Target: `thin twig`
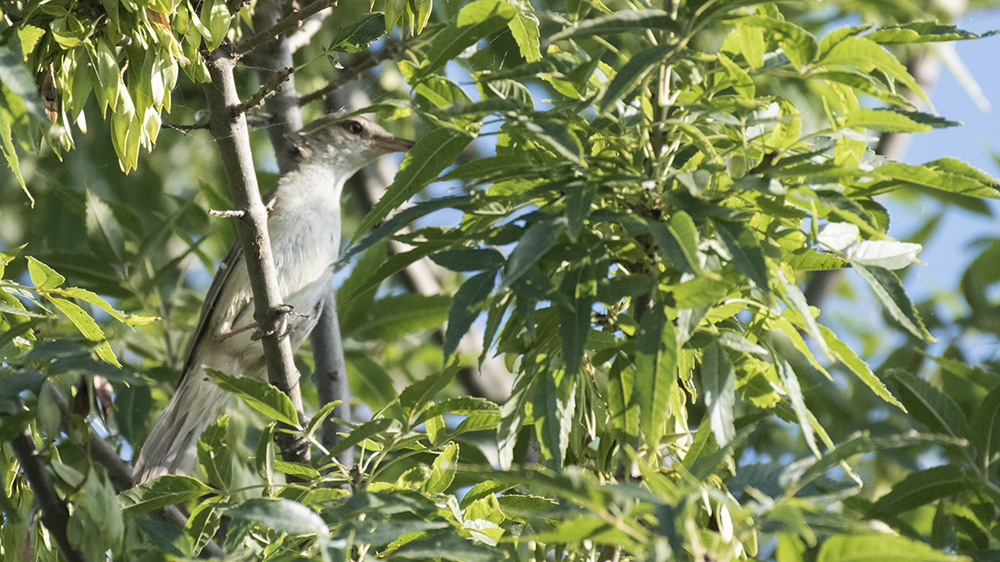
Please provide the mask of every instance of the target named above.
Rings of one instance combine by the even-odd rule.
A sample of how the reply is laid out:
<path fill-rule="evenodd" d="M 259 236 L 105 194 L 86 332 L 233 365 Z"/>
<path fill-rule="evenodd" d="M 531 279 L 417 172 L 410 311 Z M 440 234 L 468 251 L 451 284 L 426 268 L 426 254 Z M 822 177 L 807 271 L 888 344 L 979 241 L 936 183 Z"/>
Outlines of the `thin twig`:
<path fill-rule="evenodd" d="M 336 5 L 338 0 L 316 0 L 306 7 L 291 14 L 270 27 L 255 34 L 236 47 L 234 54 L 237 59 L 243 56 L 267 42 L 278 38 L 285 33 L 300 26 L 303 21 L 325 9 Z"/>
<path fill-rule="evenodd" d="M 245 103 L 240 106 L 239 111 L 244 112 L 255 109 L 263 104 L 269 98 L 277 93 L 281 88 L 283 83 L 288 80 L 293 71 L 293 67 L 286 67 L 272 73 L 261 85 L 257 92 L 252 95 Z"/>
<path fill-rule="evenodd" d="M 401 39 L 387 42 L 382 50 L 378 52 L 369 52 L 361 59 L 342 71 L 338 78 L 332 81 L 325 87 L 299 98 L 299 106 L 319 100 L 324 100 L 334 92 L 357 78 L 362 73 L 376 66 L 385 60 L 391 59 L 407 48 L 413 37 L 407 37 Z"/>
<path fill-rule="evenodd" d="M 328 8 L 323 10 L 303 21 L 299 29 L 295 32 L 286 36 L 286 40 L 288 50 L 293 53 L 302 47 L 310 43 L 312 38 L 322 27 L 324 20 L 333 12 Z"/>
<path fill-rule="evenodd" d="M 246 213 L 242 210 L 220 210 L 210 209 L 209 214 L 215 217 L 222 218 L 242 218 Z"/>
<path fill-rule="evenodd" d="M 181 131 L 204 130 L 210 129 L 208 124 L 194 124 L 188 125 L 176 124 L 164 123 L 162 126 L 163 128 Z"/>

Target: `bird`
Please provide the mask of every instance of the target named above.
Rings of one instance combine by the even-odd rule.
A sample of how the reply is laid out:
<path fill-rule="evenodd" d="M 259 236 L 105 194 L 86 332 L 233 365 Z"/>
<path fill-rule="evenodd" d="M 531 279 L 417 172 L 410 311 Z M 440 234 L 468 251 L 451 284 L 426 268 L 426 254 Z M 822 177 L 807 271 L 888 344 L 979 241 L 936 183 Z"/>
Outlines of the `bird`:
<path fill-rule="evenodd" d="M 341 241 L 340 198 L 346 180 L 377 157 L 394 152 L 405 152 L 414 145 L 412 141 L 394 136 L 366 117 L 339 112 L 322 116 L 287 138 L 290 165 L 265 200 L 268 210 L 267 224 L 282 302 L 293 308 L 287 319 L 292 349 L 297 349 L 315 326 L 330 289 Z M 205 366 L 233 375 L 245 376 L 261 372 L 264 366 L 262 343 L 254 340 L 254 306 L 243 251 L 235 243 L 220 265 L 208 291 L 180 373 L 175 392 L 143 444 L 133 470 L 133 480 L 137 485 L 165 474 L 192 474 L 197 456 L 197 442 L 202 432 L 214 421 L 229 395 L 209 378 Z"/>

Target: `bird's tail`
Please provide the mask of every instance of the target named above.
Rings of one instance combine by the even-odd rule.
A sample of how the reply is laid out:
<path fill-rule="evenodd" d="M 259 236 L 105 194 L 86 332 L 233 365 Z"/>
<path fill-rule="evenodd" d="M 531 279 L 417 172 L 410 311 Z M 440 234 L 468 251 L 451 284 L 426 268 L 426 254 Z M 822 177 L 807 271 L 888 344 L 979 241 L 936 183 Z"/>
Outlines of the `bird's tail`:
<path fill-rule="evenodd" d="M 204 429 L 214 421 L 220 408 L 230 395 L 206 377 L 201 368 L 186 373 L 171 400 L 148 436 L 133 469 L 133 479 L 136 485 L 165 474 L 189 474 L 193 471 L 197 456 L 197 442 Z"/>

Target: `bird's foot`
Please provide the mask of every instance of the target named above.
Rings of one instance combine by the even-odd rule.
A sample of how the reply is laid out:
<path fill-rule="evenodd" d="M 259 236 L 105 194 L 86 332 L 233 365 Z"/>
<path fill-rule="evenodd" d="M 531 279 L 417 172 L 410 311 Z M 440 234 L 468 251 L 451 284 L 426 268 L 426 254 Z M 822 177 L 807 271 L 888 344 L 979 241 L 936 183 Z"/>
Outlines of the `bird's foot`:
<path fill-rule="evenodd" d="M 294 312 L 294 306 L 287 304 L 278 304 L 273 309 L 276 314 L 278 315 L 299 314 Z M 278 333 L 274 330 L 263 332 L 259 330 L 255 330 L 251 336 L 251 341 L 257 341 L 264 337 Z M 280 333 L 279 338 L 289 336 L 292 330 L 292 327 L 286 323 L 284 331 Z"/>

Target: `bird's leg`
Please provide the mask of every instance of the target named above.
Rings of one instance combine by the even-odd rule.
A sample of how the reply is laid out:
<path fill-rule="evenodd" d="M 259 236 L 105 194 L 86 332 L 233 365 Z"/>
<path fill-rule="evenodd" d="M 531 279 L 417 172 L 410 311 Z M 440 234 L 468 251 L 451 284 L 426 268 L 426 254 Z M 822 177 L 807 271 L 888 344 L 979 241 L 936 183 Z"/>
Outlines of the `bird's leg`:
<path fill-rule="evenodd" d="M 250 324 L 221 333 L 217 337 L 218 340 L 223 341 L 229 338 L 237 335 L 247 331 L 256 327 L 257 326 L 256 322 L 251 322 Z M 260 338 L 251 338 L 255 340 Z"/>

